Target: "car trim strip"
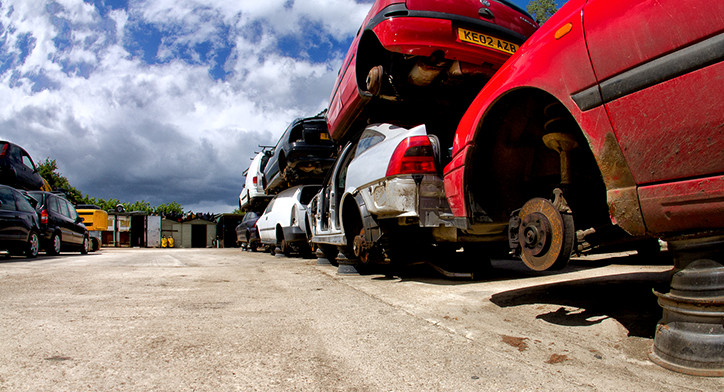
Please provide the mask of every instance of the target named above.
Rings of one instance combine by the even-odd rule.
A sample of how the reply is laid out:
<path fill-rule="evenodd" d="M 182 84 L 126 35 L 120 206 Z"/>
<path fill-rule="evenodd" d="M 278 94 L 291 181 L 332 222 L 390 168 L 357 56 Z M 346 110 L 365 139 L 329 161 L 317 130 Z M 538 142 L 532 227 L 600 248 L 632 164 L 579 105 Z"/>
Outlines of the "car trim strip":
<path fill-rule="evenodd" d="M 595 97 L 598 86 L 594 86 L 573 95 L 572 98 L 583 112 L 630 94 L 719 62 L 724 61 L 724 34 L 720 34 L 690 46 L 648 62 L 639 66 L 616 75 L 600 83 L 600 95 Z"/>
<path fill-rule="evenodd" d="M 599 86 L 595 85 L 571 96 L 573 100 L 582 111 L 586 111 L 601 105 L 603 104 L 603 99 L 600 93 Z"/>
<path fill-rule="evenodd" d="M 447 13 L 428 11 L 408 10 L 405 4 L 393 4 L 383 9 L 372 18 L 365 27 L 365 30 L 371 30 L 383 21 L 397 17 L 410 17 L 440 19 L 450 20 L 462 26 L 467 26 L 479 31 L 486 31 L 499 37 L 513 42 L 520 45 L 528 39 L 524 35 L 489 22 L 478 19 Z"/>

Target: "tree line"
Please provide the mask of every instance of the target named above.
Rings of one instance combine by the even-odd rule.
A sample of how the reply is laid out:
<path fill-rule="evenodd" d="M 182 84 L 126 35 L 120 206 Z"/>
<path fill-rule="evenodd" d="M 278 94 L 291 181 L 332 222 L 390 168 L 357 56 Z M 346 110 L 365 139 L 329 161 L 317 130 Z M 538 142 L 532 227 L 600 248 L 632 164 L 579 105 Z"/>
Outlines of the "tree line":
<path fill-rule="evenodd" d="M 77 205 L 82 204 L 94 205 L 99 207 L 103 210 L 111 210 L 117 208 L 119 205 L 123 207 L 125 211 L 142 211 L 152 214 L 164 216 L 181 216 L 184 214 L 183 207 L 175 201 L 154 206 L 144 200 L 131 202 L 123 202 L 115 198 L 106 199 L 85 195 L 80 191 L 71 185 L 67 179 L 58 171 L 58 167 L 55 159 L 46 158 L 46 160 L 36 165 L 39 173 L 48 183 L 51 189 L 64 192 L 68 200 Z"/>

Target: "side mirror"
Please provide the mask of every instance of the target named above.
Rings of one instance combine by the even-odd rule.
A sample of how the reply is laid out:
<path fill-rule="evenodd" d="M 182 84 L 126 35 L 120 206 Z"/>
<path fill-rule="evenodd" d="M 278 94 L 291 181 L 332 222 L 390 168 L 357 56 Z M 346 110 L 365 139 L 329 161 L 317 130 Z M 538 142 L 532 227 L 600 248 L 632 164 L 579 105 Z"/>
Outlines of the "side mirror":
<path fill-rule="evenodd" d="M 76 223 L 82 223 L 84 222 L 84 218 L 82 217 L 77 217 L 76 219 Z"/>

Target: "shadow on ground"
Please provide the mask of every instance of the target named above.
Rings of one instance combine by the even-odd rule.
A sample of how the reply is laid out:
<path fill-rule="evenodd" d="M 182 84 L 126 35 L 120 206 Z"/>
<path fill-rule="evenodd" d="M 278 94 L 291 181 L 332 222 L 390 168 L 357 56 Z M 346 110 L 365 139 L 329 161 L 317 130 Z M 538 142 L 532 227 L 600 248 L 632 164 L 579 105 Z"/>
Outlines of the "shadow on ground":
<path fill-rule="evenodd" d="M 496 294 L 491 297 L 491 302 L 501 307 L 541 304 L 562 306 L 555 311 L 541 313 L 536 317 L 553 324 L 565 326 L 585 326 L 599 323 L 608 318 L 614 318 L 629 331 L 628 335 L 645 338 L 653 338 L 656 325 L 663 313 L 652 290 L 667 292 L 670 280 L 670 273 L 666 271 L 657 273 L 639 273 L 618 275 L 541 285 L 508 291 Z"/>

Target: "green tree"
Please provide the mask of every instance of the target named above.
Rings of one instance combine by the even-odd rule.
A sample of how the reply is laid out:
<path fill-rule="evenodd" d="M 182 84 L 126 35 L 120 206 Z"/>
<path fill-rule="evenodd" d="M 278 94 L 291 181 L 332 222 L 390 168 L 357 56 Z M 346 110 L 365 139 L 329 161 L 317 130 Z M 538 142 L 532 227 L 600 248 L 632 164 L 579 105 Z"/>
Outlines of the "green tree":
<path fill-rule="evenodd" d="M 170 203 L 164 203 L 158 206 L 154 209 L 154 213 L 160 215 L 179 214 L 179 215 L 183 214 L 183 207 L 178 203 L 174 201 Z"/>
<path fill-rule="evenodd" d="M 37 168 L 39 173 L 48 183 L 52 190 L 64 190 L 70 202 L 77 203 L 84 199 L 82 193 L 78 190 L 70 185 L 68 180 L 58 170 L 56 160 L 48 158 L 46 158 L 44 162 L 37 163 Z"/>
<path fill-rule="evenodd" d="M 529 14 L 541 25 L 551 17 L 559 8 L 556 4 L 555 0 L 530 0 L 526 8 Z"/>

